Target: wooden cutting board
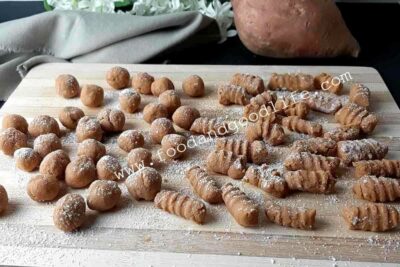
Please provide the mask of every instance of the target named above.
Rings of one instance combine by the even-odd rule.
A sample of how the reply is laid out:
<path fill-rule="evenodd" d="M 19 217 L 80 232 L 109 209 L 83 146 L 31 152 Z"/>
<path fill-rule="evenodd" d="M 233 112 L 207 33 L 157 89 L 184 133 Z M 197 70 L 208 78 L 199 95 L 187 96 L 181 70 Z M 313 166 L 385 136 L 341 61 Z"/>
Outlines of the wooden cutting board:
<path fill-rule="evenodd" d="M 384 262 L 400 262 L 400 236 L 399 231 L 378 234 L 348 230 L 339 214 L 342 207 L 347 204 L 359 204 L 364 202 L 353 198 L 351 191 L 352 171 L 346 170 L 337 183 L 337 193 L 332 195 L 321 195 L 298 193 L 277 201 L 282 204 L 300 207 L 317 208 L 317 219 L 316 230 L 304 231 L 285 228 L 267 222 L 262 211 L 258 228 L 243 228 L 236 224 L 223 205 L 207 205 L 208 217 L 205 225 L 197 225 L 156 209 L 150 202 L 138 202 L 131 200 L 122 181 L 123 198 L 117 210 L 107 213 L 87 212 L 88 218 L 84 227 L 76 233 L 65 234 L 53 227 L 52 214 L 54 203 L 46 204 L 33 202 L 25 192 L 27 183 L 31 174 L 16 169 L 12 158 L 0 154 L 0 183 L 6 187 L 10 197 L 10 206 L 8 212 L 0 218 L 0 264 L 39 265 L 68 262 L 85 263 L 106 264 L 97 260 L 104 256 L 112 263 L 116 264 L 128 259 L 125 254 L 142 255 L 141 261 L 131 258 L 134 263 L 153 264 L 155 259 L 160 259 L 157 263 L 163 264 L 174 263 L 172 253 L 184 253 L 187 257 L 176 256 L 179 262 L 203 264 L 208 261 L 229 265 L 242 263 L 263 264 L 275 263 L 274 258 L 321 260 L 314 264 L 339 261 Z M 313 74 L 325 72 L 337 75 L 349 72 L 353 78 L 352 82 L 361 82 L 372 90 L 372 111 L 379 115 L 380 122 L 373 134 L 374 138 L 389 144 L 390 150 L 387 158 L 400 159 L 400 111 L 378 72 L 372 68 L 356 67 L 245 66 L 122 65 L 132 73 L 146 71 L 157 77 L 162 76 L 170 77 L 182 98 L 182 104 L 198 108 L 203 116 L 222 117 L 233 123 L 239 119 L 243 108 L 238 106 L 224 107 L 218 104 L 216 93 L 216 85 L 228 81 L 235 72 L 254 73 L 268 80 L 272 72 L 303 72 Z M 63 106 L 79 106 L 88 115 L 95 116 L 101 108 L 94 109 L 84 107 L 78 98 L 69 100 L 57 97 L 53 82 L 59 74 L 66 73 L 76 76 L 80 84 L 91 83 L 102 86 L 105 90 L 105 107 L 118 108 L 118 91 L 111 89 L 105 81 L 105 73 L 113 65 L 97 64 L 44 64 L 32 69 L 1 109 L 1 116 L 7 113 L 15 113 L 24 116 L 29 120 L 38 115 L 45 114 L 56 117 Z M 156 166 L 163 175 L 163 188 L 169 188 L 192 194 L 190 187 L 184 176 L 185 169 L 195 164 L 202 164 L 208 152 L 212 149 L 213 140 L 190 150 L 182 161 L 162 162 L 156 159 Z M 207 89 L 204 98 L 189 98 L 182 93 L 181 81 L 190 74 L 199 74 L 205 81 Z M 151 144 L 147 134 L 148 126 L 142 119 L 142 112 L 127 115 L 126 129 L 141 129 L 146 137 L 146 147 L 153 151 L 153 158 L 157 157 L 158 146 Z M 269 164 L 279 169 L 292 141 L 305 136 L 288 133 L 288 143 L 284 146 L 270 148 Z M 233 180 L 251 197 L 259 203 L 261 212 L 264 201 L 273 198 L 256 188 Z M 104 142 L 107 146 L 108 153 L 117 157 L 124 166 L 126 153 L 116 146 L 116 136 L 107 136 Z M 76 147 L 74 134 L 64 129 L 62 138 L 63 148 L 69 153 L 71 158 L 75 157 Z M 333 116 L 311 113 L 310 119 L 322 123 L 325 130 L 336 126 Z M 142 107 L 157 98 L 145 95 L 142 99 Z M 233 181 L 228 177 L 217 176 L 218 183 Z M 85 190 L 73 190 L 86 196 Z M 253 256 L 269 257 L 265 261 Z M 192 262 L 190 254 L 196 254 Z"/>

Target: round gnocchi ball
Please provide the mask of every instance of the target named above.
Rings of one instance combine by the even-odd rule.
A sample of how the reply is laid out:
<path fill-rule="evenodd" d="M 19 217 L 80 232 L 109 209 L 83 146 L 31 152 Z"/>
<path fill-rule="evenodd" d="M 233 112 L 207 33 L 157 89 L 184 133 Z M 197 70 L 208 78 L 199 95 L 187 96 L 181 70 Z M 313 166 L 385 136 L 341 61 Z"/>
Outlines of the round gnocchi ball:
<path fill-rule="evenodd" d="M 29 133 L 28 132 L 28 124 L 26 120 L 23 116 L 16 114 L 7 114 L 3 116 L 2 123 L 2 128 L 5 129 L 10 128 L 14 128 L 25 134 Z"/>
<path fill-rule="evenodd" d="M 12 156 L 16 150 L 23 147 L 27 147 L 27 136 L 23 133 L 13 128 L 8 128 L 0 133 L 0 150 L 2 150 L 5 155 L 7 155 Z"/>
<path fill-rule="evenodd" d="M 57 121 L 53 118 L 47 115 L 40 115 L 36 117 L 29 123 L 28 130 L 29 134 L 33 137 L 37 137 L 37 136 L 46 134 L 53 133 L 58 136 L 60 136 L 60 129 Z"/>
<path fill-rule="evenodd" d="M 73 107 L 67 106 L 69 107 L 65 107 L 60 111 L 59 115 L 59 119 L 62 125 L 67 128 L 71 130 L 75 130 L 80 119 L 85 116 L 84 112 L 79 108 L 77 107 Z"/>
<path fill-rule="evenodd" d="M 74 76 L 67 74 L 62 74 L 57 77 L 55 82 L 55 86 L 58 94 L 63 97 L 66 98 L 73 98 L 77 96 L 78 96 L 80 88 L 79 84 L 77 80 Z"/>
<path fill-rule="evenodd" d="M 145 72 L 140 72 L 142 73 L 139 73 L 132 78 L 132 88 L 137 90 L 138 92 L 142 94 L 149 95 L 151 94 L 151 86 L 154 81 L 154 77 L 149 74 Z"/>
<path fill-rule="evenodd" d="M 181 106 L 181 103 L 180 98 L 175 90 L 168 90 L 160 94 L 159 99 L 159 103 L 166 107 L 168 112 L 172 115 L 177 108 Z"/>
<path fill-rule="evenodd" d="M 70 162 L 70 158 L 66 152 L 60 149 L 55 151 L 54 151 L 45 156 L 40 164 L 39 169 L 40 174 L 44 175 L 45 176 L 52 176 L 57 178 L 58 179 L 63 179 L 65 176 L 65 171 L 67 166 Z"/>
<path fill-rule="evenodd" d="M 161 189 L 162 180 L 161 175 L 153 168 L 149 167 L 145 167 L 132 174 L 126 179 L 125 184 L 131 196 L 136 200 L 141 200 L 152 201 Z"/>
<path fill-rule="evenodd" d="M 98 141 L 102 141 L 103 131 L 100 123 L 96 118 L 92 118 L 88 116 L 83 116 L 78 122 L 76 130 L 76 135 L 78 142 L 81 142 L 87 139 L 94 139 Z"/>
<path fill-rule="evenodd" d="M 105 108 L 107 109 L 103 109 L 98 115 L 97 118 L 100 123 L 102 129 L 106 132 L 117 132 L 122 131 L 123 128 L 125 124 L 125 116 L 123 112 L 119 110 L 115 109 Z"/>
<path fill-rule="evenodd" d="M 125 89 L 119 93 L 119 104 L 122 110 L 128 113 L 134 113 L 139 110 L 139 106 L 141 102 L 141 98 L 140 94 L 131 89 Z"/>
<path fill-rule="evenodd" d="M 143 114 L 143 118 L 146 122 L 151 123 L 156 119 L 161 118 L 167 118 L 169 115 L 169 113 L 167 109 L 164 105 L 157 103 L 149 103 L 144 107 Z"/>
<path fill-rule="evenodd" d="M 60 191 L 60 186 L 58 181 L 56 177 L 52 176 L 43 175 L 39 174 L 32 177 L 27 185 L 27 193 L 31 199 L 38 202 L 42 202 L 51 201 L 56 199 Z"/>
<path fill-rule="evenodd" d="M 122 89 L 128 87 L 130 83 L 130 75 L 128 70 L 124 68 L 116 66 L 112 68 L 107 72 L 106 77 L 107 82 L 112 88 L 117 89 Z"/>
<path fill-rule="evenodd" d="M 120 134 L 120 135 L 117 140 L 117 142 L 120 148 L 129 153 L 132 149 L 145 146 L 144 145 L 144 138 L 142 134 L 139 131 L 135 130 L 127 130 Z"/>
<path fill-rule="evenodd" d="M 178 159 L 182 157 L 185 153 L 187 149 L 187 140 L 184 136 L 176 134 L 170 134 L 165 136 L 162 140 L 161 145 L 163 151 L 165 155 L 172 159 Z"/>
<path fill-rule="evenodd" d="M 91 184 L 88 190 L 87 204 L 90 209 L 103 212 L 103 211 L 107 211 L 113 209 L 118 203 L 120 199 L 121 195 L 121 191 L 116 181 L 102 180 L 97 180 Z"/>
<path fill-rule="evenodd" d="M 160 94 L 168 90 L 174 90 L 175 88 L 173 83 L 170 79 L 165 77 L 163 77 L 156 79 L 151 85 L 151 91 L 153 95 L 158 97 Z"/>
<path fill-rule="evenodd" d="M 105 145 L 98 141 L 94 139 L 86 139 L 78 145 L 77 154 L 79 156 L 85 156 L 93 160 L 95 164 L 99 159 L 105 155 L 106 155 L 106 149 Z"/>
<path fill-rule="evenodd" d="M 81 195 L 73 193 L 69 193 L 57 201 L 55 208 L 53 212 L 53 221 L 55 226 L 59 229 L 65 232 L 71 232 L 77 229 L 82 226 L 85 221 L 86 204 L 84 199 Z"/>
<path fill-rule="evenodd" d="M 38 152 L 31 148 L 21 148 L 17 150 L 16 150 L 14 154 L 15 162 L 18 169 L 28 172 L 30 172 L 38 168 L 41 162 L 42 158 Z"/>
<path fill-rule="evenodd" d="M 73 188 L 83 188 L 87 186 L 94 181 L 97 177 L 97 173 L 96 166 L 90 158 L 83 156 L 81 156 L 72 161 L 67 165 L 65 173 L 65 181 L 67 185 Z"/>
<path fill-rule="evenodd" d="M 152 153 L 148 150 L 144 148 L 136 148 L 132 150 L 131 150 L 127 156 L 127 161 L 129 168 L 134 169 L 132 170 L 136 171 L 144 167 L 147 167 L 152 165 Z"/>
<path fill-rule="evenodd" d="M 0 214 L 4 213 L 7 210 L 8 206 L 8 195 L 6 190 L 1 184 L 0 186 Z"/>
<path fill-rule="evenodd" d="M 94 85 L 88 84 L 90 85 L 84 85 L 82 88 L 80 96 L 81 101 L 85 106 L 90 107 L 98 107 L 102 106 L 104 99 L 104 90 L 100 86 Z"/>
<path fill-rule="evenodd" d="M 122 173 L 121 171 L 122 169 L 118 159 L 109 155 L 105 155 L 98 161 L 96 166 L 98 179 L 103 180 L 117 180 Z"/>
<path fill-rule="evenodd" d="M 192 97 L 200 97 L 204 95 L 205 91 L 205 87 L 204 82 L 200 76 L 196 75 L 191 75 L 184 80 L 182 84 L 182 88 L 185 94 Z"/>
<path fill-rule="evenodd" d="M 39 154 L 42 158 L 46 156 L 48 154 L 54 151 L 62 148 L 61 142 L 57 135 L 56 136 L 53 132 L 48 134 L 44 134 L 39 136 L 34 140 L 34 144 L 33 147 L 35 151 L 39 153 Z"/>
<path fill-rule="evenodd" d="M 200 112 L 195 108 L 187 106 L 180 106 L 174 113 L 172 117 L 173 122 L 182 129 L 189 130 L 191 126 L 196 119 L 200 117 Z"/>
<path fill-rule="evenodd" d="M 151 139 L 152 139 L 154 143 L 161 144 L 162 138 L 166 135 L 175 133 L 175 130 L 172 121 L 166 118 L 161 118 L 154 120 L 151 125 L 150 132 Z"/>

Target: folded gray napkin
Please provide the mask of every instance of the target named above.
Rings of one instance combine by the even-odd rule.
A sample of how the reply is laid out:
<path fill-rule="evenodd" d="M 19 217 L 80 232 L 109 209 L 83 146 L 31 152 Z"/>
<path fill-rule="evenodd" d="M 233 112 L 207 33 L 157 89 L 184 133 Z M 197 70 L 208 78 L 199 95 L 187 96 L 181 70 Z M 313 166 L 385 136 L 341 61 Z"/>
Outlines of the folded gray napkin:
<path fill-rule="evenodd" d="M 36 65 L 49 62 L 126 63 L 140 63 L 164 52 L 194 43 L 217 41 L 220 37 L 218 27 L 214 20 L 197 12 L 186 12 L 155 16 L 135 16 L 124 14 L 105 14 L 77 11 L 52 11 L 21 19 L 0 24 L 0 99 L 6 99 L 27 72 Z"/>

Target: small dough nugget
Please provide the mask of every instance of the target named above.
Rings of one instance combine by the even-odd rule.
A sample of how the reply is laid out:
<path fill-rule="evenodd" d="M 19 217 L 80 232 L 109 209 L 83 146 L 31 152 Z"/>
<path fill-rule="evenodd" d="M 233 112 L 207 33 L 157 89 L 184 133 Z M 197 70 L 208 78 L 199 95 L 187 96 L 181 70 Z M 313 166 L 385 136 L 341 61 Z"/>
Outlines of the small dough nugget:
<path fill-rule="evenodd" d="M 92 118 L 88 116 L 83 116 L 79 121 L 76 130 L 76 137 L 78 142 L 81 142 L 87 139 L 94 139 L 98 141 L 101 141 L 103 136 L 103 131 L 100 123 L 96 118 Z"/>
<path fill-rule="evenodd" d="M 233 139 L 223 138 L 217 138 L 215 148 L 217 150 L 222 150 L 231 151 L 236 157 L 241 155 L 246 156 L 247 161 L 257 164 L 261 164 L 265 163 L 268 159 L 268 150 L 265 143 L 262 141 L 257 141 L 249 142 L 245 140 L 232 138 Z"/>
<path fill-rule="evenodd" d="M 44 158 L 40 164 L 39 171 L 42 175 L 49 176 L 53 176 L 59 179 L 63 179 L 65 176 L 65 170 L 67 166 L 70 162 L 70 158 L 66 152 L 60 149 L 50 153 L 45 157 Z"/>
<path fill-rule="evenodd" d="M 26 120 L 23 116 L 16 114 L 7 114 L 3 116 L 2 123 L 2 128 L 5 129 L 10 128 L 14 128 L 25 134 L 29 133 L 28 132 L 28 124 Z"/>
<path fill-rule="evenodd" d="M 83 188 L 87 186 L 91 183 L 97 178 L 97 174 L 96 167 L 92 160 L 89 157 L 81 156 L 72 161 L 67 165 L 65 173 L 65 181 L 67 185 L 73 188 Z"/>
<path fill-rule="evenodd" d="M 136 171 L 143 168 L 144 167 L 148 167 L 153 165 L 152 158 L 152 153 L 148 150 L 144 148 L 136 148 L 132 150 L 128 154 L 127 158 L 128 166 L 135 171 Z"/>
<path fill-rule="evenodd" d="M 95 164 L 99 159 L 105 155 L 106 155 L 106 149 L 105 145 L 96 140 L 92 139 L 87 139 L 78 145 L 77 154 L 79 156 L 85 156 L 93 160 Z"/>
<path fill-rule="evenodd" d="M 154 120 L 151 125 L 150 131 L 150 135 L 154 143 L 161 144 L 163 137 L 169 134 L 174 134 L 175 130 L 172 121 L 166 118 L 160 118 L 155 120 Z"/>
<path fill-rule="evenodd" d="M 72 98 L 78 96 L 80 88 L 79 84 L 77 80 L 74 76 L 67 74 L 62 74 L 57 77 L 55 82 L 55 86 L 58 94 L 63 97 L 66 98 Z"/>
<path fill-rule="evenodd" d="M 165 106 L 167 109 L 170 115 L 172 115 L 175 111 L 175 110 L 181 106 L 181 102 L 180 98 L 175 90 L 167 90 L 159 95 L 159 103 Z"/>
<path fill-rule="evenodd" d="M 347 165 L 353 162 L 364 160 L 368 160 L 383 159 L 388 152 L 388 146 L 385 144 L 370 138 L 368 139 L 342 141 L 338 142 L 337 148 L 337 152 L 338 156 L 342 161 L 343 163 Z"/>
<path fill-rule="evenodd" d="M 125 116 L 123 112 L 119 110 L 115 109 L 105 108 L 107 109 L 103 109 L 98 115 L 97 118 L 104 132 L 120 132 L 124 128 L 125 122 Z"/>
<path fill-rule="evenodd" d="M 75 130 L 80 119 L 85 116 L 84 112 L 79 108 L 75 107 L 65 107 L 60 111 L 59 115 L 59 119 L 62 124 L 62 125 L 71 130 Z"/>
<path fill-rule="evenodd" d="M 8 196 L 7 192 L 3 186 L 1 184 L 0 186 L 0 215 L 6 211 L 8 207 Z"/>
<path fill-rule="evenodd" d="M 223 84 L 218 87 L 218 99 L 220 104 L 226 106 L 234 104 L 239 105 L 245 106 L 249 104 L 249 97 L 244 88 L 239 86 L 228 84 Z"/>
<path fill-rule="evenodd" d="M 186 130 L 190 130 L 190 128 L 195 120 L 200 117 L 200 112 L 195 108 L 187 106 L 180 106 L 173 114 L 172 119 L 175 124 L 181 128 Z"/>
<path fill-rule="evenodd" d="M 160 192 L 161 188 L 162 179 L 160 174 L 153 168 L 149 167 L 145 167 L 132 174 L 126 179 L 125 183 L 130 194 L 135 200 L 141 200 L 152 201 L 159 192 Z"/>
<path fill-rule="evenodd" d="M 121 190 L 119 187 L 117 182 L 113 181 L 97 180 L 92 183 L 88 189 L 87 204 L 90 209 L 103 212 L 113 209 L 118 203 L 120 199 L 121 195 Z"/>
<path fill-rule="evenodd" d="M 301 170 L 320 171 L 318 170 L 328 171 L 334 173 L 338 169 L 340 162 L 339 158 L 333 157 L 327 157 L 319 155 L 312 154 L 308 152 L 293 152 L 286 157 L 284 164 L 285 168 L 291 171 Z"/>
<path fill-rule="evenodd" d="M 48 134 L 44 134 L 39 136 L 34 140 L 34 144 L 33 147 L 35 151 L 39 153 L 42 158 L 43 158 L 48 154 L 54 151 L 62 148 L 62 145 L 60 140 L 57 135 L 53 134 L 54 133 L 50 133 Z"/>
<path fill-rule="evenodd" d="M 136 92 L 132 89 L 125 89 L 119 93 L 119 104 L 122 110 L 128 113 L 134 113 L 139 110 L 139 106 L 141 102 L 141 98 L 140 94 Z"/>
<path fill-rule="evenodd" d="M 363 107 L 353 103 L 349 103 L 344 105 L 340 110 L 336 112 L 335 117 L 336 122 L 340 123 L 343 127 L 358 127 L 363 133 L 368 134 L 372 133 L 376 126 L 378 122 L 378 118 L 376 115 L 369 112 Z"/>
<path fill-rule="evenodd" d="M 138 73 L 137 75 L 133 76 L 132 81 L 132 88 L 137 90 L 140 94 L 150 95 L 151 93 L 151 85 L 154 81 L 154 77 L 150 75 L 147 73 Z"/>
<path fill-rule="evenodd" d="M 35 201 L 40 202 L 52 201 L 57 197 L 60 191 L 60 187 L 59 182 L 56 177 L 52 176 L 48 176 L 39 174 L 40 175 L 33 176 L 28 183 L 27 188 L 27 192 L 30 198 Z"/>
<path fill-rule="evenodd" d="M 144 146 L 144 138 L 142 134 L 139 131 L 135 130 L 129 130 L 122 132 L 118 138 L 117 141 L 118 144 L 121 149 L 127 152 L 129 152 L 133 149 Z"/>
<path fill-rule="evenodd" d="M 184 136 L 176 134 L 169 134 L 165 136 L 164 136 L 161 142 L 161 147 L 166 156 L 172 159 L 177 159 L 182 158 L 185 153 L 187 149 L 187 140 Z"/>
<path fill-rule="evenodd" d="M 208 173 L 202 167 L 195 165 L 197 166 L 190 167 L 186 172 L 186 177 L 189 181 L 195 193 L 202 199 L 212 204 L 222 203 L 222 192 L 215 179 L 208 175 Z"/>
<path fill-rule="evenodd" d="M 128 87 L 130 83 L 130 75 L 128 70 L 124 68 L 116 66 L 112 68 L 107 72 L 106 77 L 107 82 L 112 88 L 117 89 L 122 89 Z"/>
<path fill-rule="evenodd" d="M 185 94 L 192 97 L 200 97 L 204 95 L 205 91 L 205 87 L 204 82 L 200 76 L 196 75 L 191 75 L 184 80 L 182 84 L 182 88 Z"/>
<path fill-rule="evenodd" d="M 173 83 L 170 79 L 165 77 L 163 77 L 156 79 L 151 85 L 151 91 L 153 95 L 158 97 L 160 94 L 168 90 L 174 90 L 175 88 Z"/>
<path fill-rule="evenodd" d="M 219 150 L 215 150 L 210 153 L 207 157 L 207 170 L 213 172 L 227 175 L 234 179 L 241 179 L 245 175 L 246 167 L 246 156 L 235 156 L 231 151 Z"/>
<path fill-rule="evenodd" d="M 55 208 L 53 212 L 53 221 L 55 226 L 59 229 L 65 232 L 71 232 L 79 228 L 84 223 L 86 218 L 85 214 L 86 210 L 86 206 L 84 198 L 81 195 L 73 193 L 69 193 L 57 201 Z"/>
<path fill-rule="evenodd" d="M 42 158 L 38 152 L 31 148 L 21 148 L 17 150 L 16 150 L 14 154 L 15 161 L 16 165 L 17 168 L 27 172 L 30 172 L 34 170 L 39 167 L 40 161 L 41 163 Z"/>
<path fill-rule="evenodd" d="M 151 124 L 155 119 L 161 118 L 165 118 L 169 117 L 169 113 L 167 108 L 163 105 L 158 103 L 150 103 L 146 105 L 143 110 L 143 119 L 147 122 Z"/>
<path fill-rule="evenodd" d="M 314 90 L 314 80 L 313 76 L 307 74 L 299 73 L 292 74 L 288 73 L 282 74 L 273 73 L 270 79 L 268 87 L 271 90 L 285 89 L 289 91 L 310 91 Z"/>
<path fill-rule="evenodd" d="M 23 133 L 13 128 L 8 128 L 0 133 L 0 148 L 6 156 L 7 155 L 12 156 L 16 150 L 23 147 L 27 147 L 27 136 Z"/>
<path fill-rule="evenodd" d="M 122 172 L 121 171 L 122 169 L 118 159 L 109 155 L 106 155 L 99 159 L 99 160 L 96 165 L 98 179 L 103 180 L 117 180 Z"/>
<path fill-rule="evenodd" d="M 29 134 L 33 137 L 37 137 L 37 136 L 45 134 L 52 133 L 57 134 L 55 135 L 60 136 L 60 129 L 57 121 L 53 118 L 49 116 L 45 115 L 40 115 L 36 117 L 29 123 L 28 130 Z"/>
<path fill-rule="evenodd" d="M 94 85 L 84 85 L 82 88 L 80 96 L 81 101 L 85 106 L 90 107 L 99 107 L 103 104 L 104 98 L 104 90 L 100 86 Z"/>
<path fill-rule="evenodd" d="M 231 84 L 238 86 L 240 86 L 244 88 L 248 94 L 255 96 L 265 91 L 265 88 L 263 80 L 261 77 L 249 74 L 236 73 L 232 78 L 231 80 Z"/>

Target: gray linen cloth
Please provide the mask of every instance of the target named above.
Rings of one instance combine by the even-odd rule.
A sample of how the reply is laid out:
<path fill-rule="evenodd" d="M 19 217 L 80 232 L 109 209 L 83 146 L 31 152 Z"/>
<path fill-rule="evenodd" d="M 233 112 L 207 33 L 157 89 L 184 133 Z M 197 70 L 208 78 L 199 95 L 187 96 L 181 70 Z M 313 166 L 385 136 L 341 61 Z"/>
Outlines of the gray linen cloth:
<path fill-rule="evenodd" d="M 190 45 L 214 41 L 218 41 L 220 37 L 218 27 L 214 20 L 197 12 L 186 12 L 155 16 L 134 16 L 126 14 L 105 14 L 77 11 L 52 11 L 29 17 L 0 24 L 0 99 L 6 99 L 18 84 L 23 76 L 33 67 L 39 64 L 51 62 L 100 63 L 140 63 L 164 52 Z"/>

